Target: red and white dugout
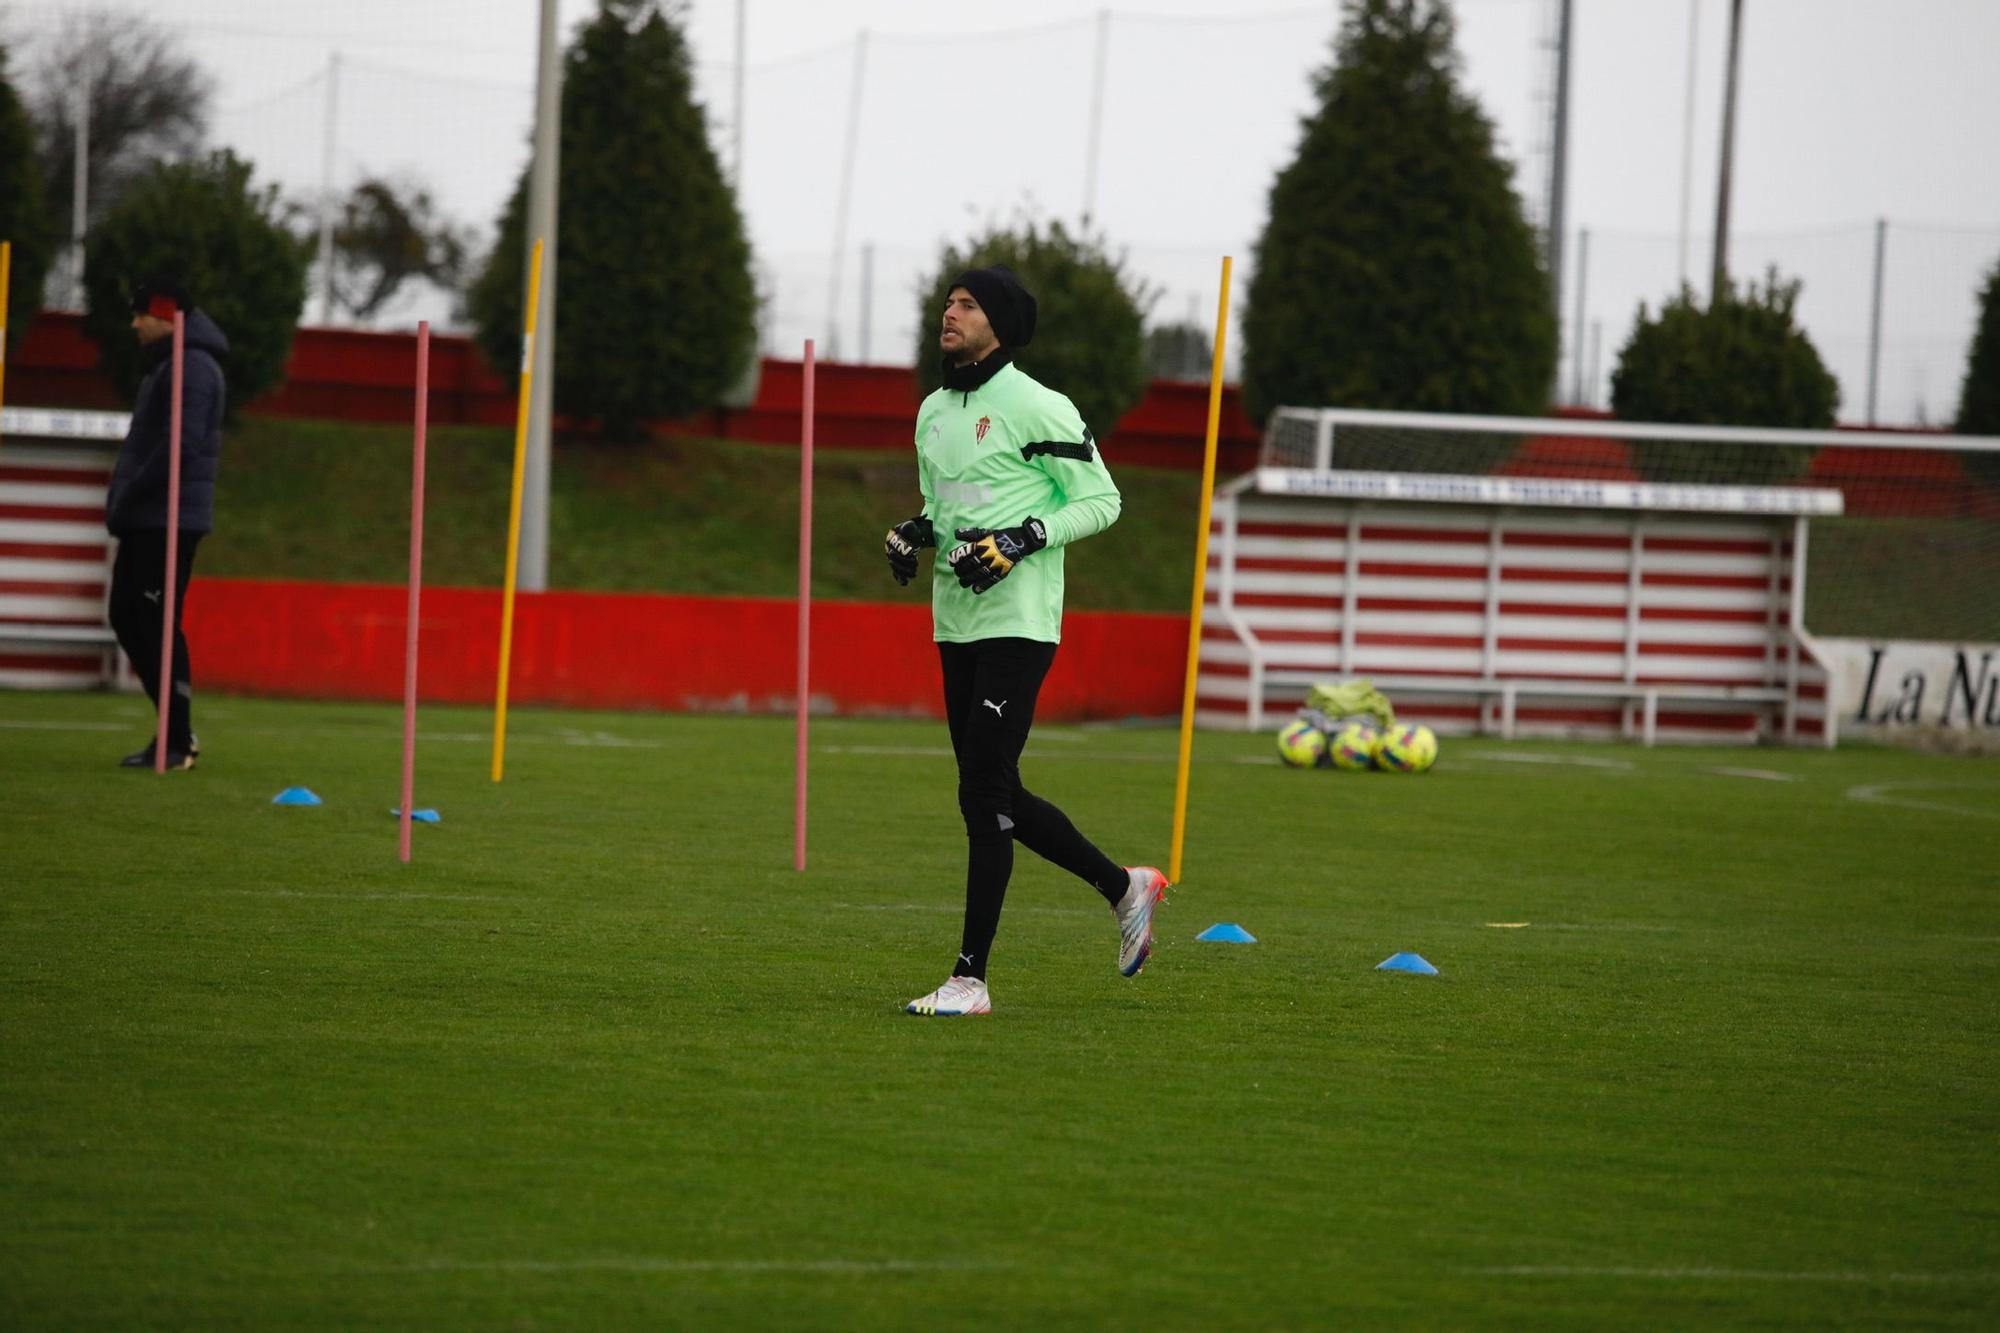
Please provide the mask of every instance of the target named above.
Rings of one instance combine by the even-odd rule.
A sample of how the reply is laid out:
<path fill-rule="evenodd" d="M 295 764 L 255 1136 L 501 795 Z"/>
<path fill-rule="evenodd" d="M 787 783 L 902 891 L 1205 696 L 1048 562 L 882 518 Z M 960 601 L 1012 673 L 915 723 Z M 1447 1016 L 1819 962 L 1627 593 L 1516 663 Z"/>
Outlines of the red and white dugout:
<path fill-rule="evenodd" d="M 1287 721 L 1314 681 L 1366 675 L 1409 717 L 1447 733 L 1756 742 L 1834 743 L 1827 669 L 1804 626 L 1804 578 L 1809 519 L 1841 514 L 1842 496 L 1834 490 L 1355 471 L 1267 465 L 1232 483 L 1215 497 L 1197 689 L 1197 719 L 1202 725 L 1257 730 Z"/>

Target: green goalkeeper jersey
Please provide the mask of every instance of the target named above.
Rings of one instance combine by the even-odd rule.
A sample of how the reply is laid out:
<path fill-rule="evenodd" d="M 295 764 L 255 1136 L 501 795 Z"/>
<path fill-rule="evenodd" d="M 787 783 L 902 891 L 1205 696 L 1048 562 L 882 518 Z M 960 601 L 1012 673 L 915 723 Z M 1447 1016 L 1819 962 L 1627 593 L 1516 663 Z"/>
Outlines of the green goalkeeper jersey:
<path fill-rule="evenodd" d="M 933 572 L 934 639 L 943 642 L 968 642 L 1004 636 L 1059 643 L 1064 590 L 1064 545 L 1107 528 L 1118 516 L 1121 498 L 1088 430 L 1071 401 L 1008 364 L 975 390 L 938 389 L 925 399 L 917 416 L 916 443 L 924 512 L 934 526 L 938 550 Z M 958 528 L 1000 529 L 1017 526 L 1032 515 L 1047 527 L 1048 547 L 1018 562 L 1010 574 L 981 595 L 961 586 L 944 556 L 956 545 Z"/>

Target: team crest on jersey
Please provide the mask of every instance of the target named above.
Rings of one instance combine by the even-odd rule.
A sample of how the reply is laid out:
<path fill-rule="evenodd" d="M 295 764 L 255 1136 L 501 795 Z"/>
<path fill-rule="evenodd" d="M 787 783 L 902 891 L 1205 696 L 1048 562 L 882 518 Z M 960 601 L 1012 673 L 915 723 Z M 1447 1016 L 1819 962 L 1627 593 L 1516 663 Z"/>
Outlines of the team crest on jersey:
<path fill-rule="evenodd" d="M 982 442 L 990 427 L 990 417 L 982 416 L 976 424 L 975 431 L 976 442 Z"/>

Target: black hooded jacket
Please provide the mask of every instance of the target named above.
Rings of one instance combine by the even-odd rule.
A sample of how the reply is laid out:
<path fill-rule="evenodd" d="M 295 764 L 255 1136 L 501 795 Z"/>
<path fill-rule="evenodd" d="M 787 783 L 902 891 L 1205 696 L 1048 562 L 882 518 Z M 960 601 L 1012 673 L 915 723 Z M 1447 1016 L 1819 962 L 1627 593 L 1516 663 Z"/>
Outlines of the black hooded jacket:
<path fill-rule="evenodd" d="M 163 337 L 146 348 L 151 364 L 138 389 L 134 411 L 108 489 L 105 525 L 114 536 L 168 527 L 169 452 L 172 398 L 172 339 Z M 181 464 L 179 528 L 184 532 L 211 532 L 226 384 L 221 365 L 229 350 L 226 336 L 206 314 L 196 309 L 184 321 Z"/>

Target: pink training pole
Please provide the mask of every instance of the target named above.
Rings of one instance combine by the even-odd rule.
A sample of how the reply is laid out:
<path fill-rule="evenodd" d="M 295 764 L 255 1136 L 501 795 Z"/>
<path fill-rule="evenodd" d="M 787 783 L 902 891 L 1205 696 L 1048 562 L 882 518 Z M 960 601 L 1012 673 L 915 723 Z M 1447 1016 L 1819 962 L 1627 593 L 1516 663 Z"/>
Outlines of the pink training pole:
<path fill-rule="evenodd" d="M 430 328 L 427 320 L 418 325 L 409 580 L 408 597 L 401 794 L 399 825 L 399 858 L 404 864 L 411 860 L 411 843 L 418 665 L 420 597 Z"/>
<path fill-rule="evenodd" d="M 182 442 L 182 419 L 185 313 L 175 310 L 173 327 L 166 546 L 162 598 L 164 620 L 157 696 L 158 712 L 155 753 L 155 772 L 163 775 L 166 771 L 170 709 L 174 686 L 172 669 L 177 607 L 177 570 Z"/>
<path fill-rule="evenodd" d="M 806 861 L 807 815 L 811 545 L 812 541 L 814 397 L 815 393 L 815 341 L 808 339 L 804 342 L 801 447 L 801 485 L 799 555 L 799 603 L 796 737 L 795 870 L 804 871 Z"/>

